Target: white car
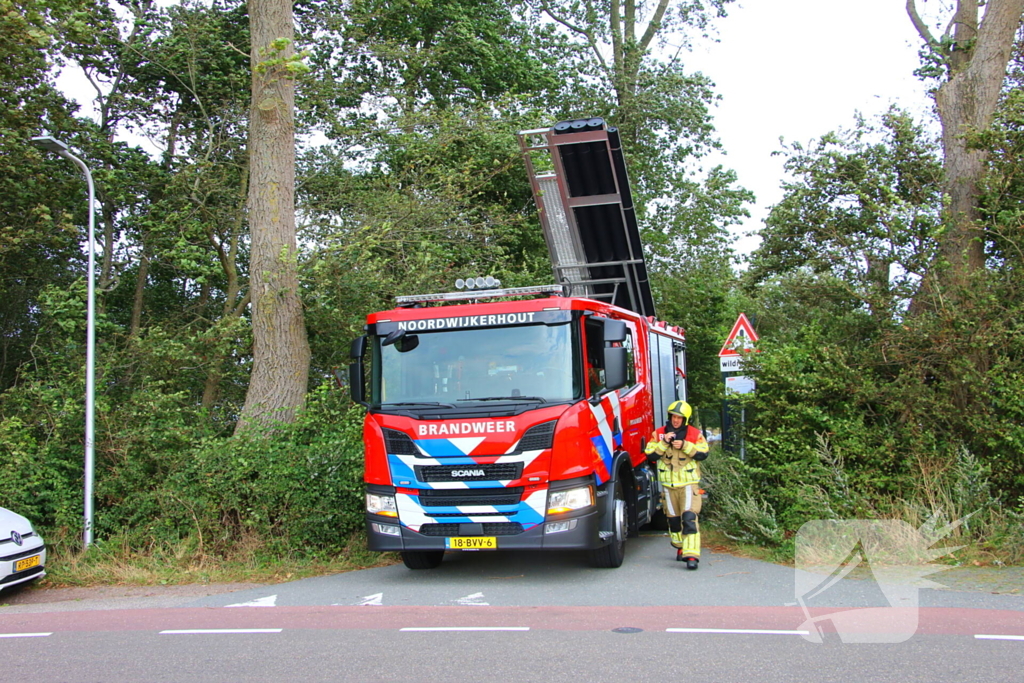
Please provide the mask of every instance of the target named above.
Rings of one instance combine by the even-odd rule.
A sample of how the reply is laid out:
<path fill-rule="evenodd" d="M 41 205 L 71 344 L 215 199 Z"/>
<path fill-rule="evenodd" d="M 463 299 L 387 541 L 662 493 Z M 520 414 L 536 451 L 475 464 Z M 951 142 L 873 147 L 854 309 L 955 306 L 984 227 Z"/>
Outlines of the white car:
<path fill-rule="evenodd" d="M 45 575 L 46 548 L 43 539 L 33 528 L 30 522 L 24 517 L 4 508 L 0 507 L 0 591 L 11 586 L 34 580 Z"/>

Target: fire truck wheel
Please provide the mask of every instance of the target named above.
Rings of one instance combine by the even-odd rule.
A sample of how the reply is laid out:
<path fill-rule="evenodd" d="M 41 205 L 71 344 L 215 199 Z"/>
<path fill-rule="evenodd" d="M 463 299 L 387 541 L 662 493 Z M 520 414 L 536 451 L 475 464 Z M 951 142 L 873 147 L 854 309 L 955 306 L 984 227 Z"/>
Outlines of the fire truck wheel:
<path fill-rule="evenodd" d="M 614 498 L 612 502 L 613 526 L 614 537 L 611 543 L 601 548 L 591 551 L 590 557 L 592 565 L 598 568 L 616 568 L 622 565 L 625 554 L 625 544 L 628 531 L 628 508 L 624 496 L 621 480 L 617 479 L 614 488 Z"/>
<path fill-rule="evenodd" d="M 437 551 L 405 551 L 400 553 L 407 568 L 412 569 L 432 569 L 437 567 L 441 564 L 444 554 L 442 549 Z"/>

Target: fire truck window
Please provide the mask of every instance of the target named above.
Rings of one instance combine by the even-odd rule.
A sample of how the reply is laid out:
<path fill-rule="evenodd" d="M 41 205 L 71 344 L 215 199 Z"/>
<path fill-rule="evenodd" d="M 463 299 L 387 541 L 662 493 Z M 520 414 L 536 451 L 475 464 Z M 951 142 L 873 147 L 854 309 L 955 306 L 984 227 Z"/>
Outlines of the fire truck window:
<path fill-rule="evenodd" d="M 674 342 L 673 347 L 675 358 L 675 363 L 677 394 L 678 398 L 682 400 L 688 400 L 685 357 L 685 348 L 682 343 Z"/>
<path fill-rule="evenodd" d="M 676 386 L 675 379 L 676 375 L 672 340 L 666 337 L 659 336 L 659 369 L 662 375 L 661 382 L 666 406 L 679 398 L 676 392 Z"/>
<path fill-rule="evenodd" d="M 578 397 L 573 375 L 573 342 L 569 322 L 558 325 L 530 325 L 506 327 L 448 330 L 417 333 L 419 345 L 402 353 L 392 345 L 384 346 L 377 342 L 381 370 L 375 377 L 377 393 L 382 404 L 415 401 L 463 402 L 484 399 L 534 397 L 547 401 L 567 401 Z"/>
<path fill-rule="evenodd" d="M 649 337 L 650 341 L 651 367 L 653 394 L 655 404 L 656 414 L 664 415 L 668 405 L 679 398 L 676 393 L 677 389 L 675 378 L 675 360 L 673 352 L 673 341 L 669 338 L 652 332 Z"/>
<path fill-rule="evenodd" d="M 658 343 L 658 335 L 650 331 L 648 338 L 648 355 L 650 367 L 650 376 L 652 395 L 654 405 L 655 415 L 665 415 L 664 411 L 668 404 L 664 400 L 662 395 L 661 376 L 659 366 Z"/>
<path fill-rule="evenodd" d="M 586 344 L 586 365 L 589 389 L 589 395 L 593 397 L 606 387 L 603 364 L 604 330 L 600 320 L 588 319 L 585 324 Z"/>

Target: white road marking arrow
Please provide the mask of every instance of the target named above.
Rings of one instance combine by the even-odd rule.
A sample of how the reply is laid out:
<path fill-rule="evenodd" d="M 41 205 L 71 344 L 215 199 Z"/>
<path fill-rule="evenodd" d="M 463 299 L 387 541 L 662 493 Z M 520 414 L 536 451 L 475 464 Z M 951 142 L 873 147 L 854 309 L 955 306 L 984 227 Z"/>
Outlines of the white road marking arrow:
<path fill-rule="evenodd" d="M 382 606 L 383 593 L 378 593 L 373 595 L 367 596 L 364 597 L 362 602 L 358 603 L 360 605 Z"/>
<path fill-rule="evenodd" d="M 277 595 L 272 595 L 262 598 L 261 598 L 248 602 L 229 605 L 226 607 L 272 607 L 276 606 L 276 601 Z"/>
<path fill-rule="evenodd" d="M 489 605 L 489 603 L 482 601 L 483 595 L 482 591 L 457 599 L 455 602 L 460 605 L 487 606 Z"/>

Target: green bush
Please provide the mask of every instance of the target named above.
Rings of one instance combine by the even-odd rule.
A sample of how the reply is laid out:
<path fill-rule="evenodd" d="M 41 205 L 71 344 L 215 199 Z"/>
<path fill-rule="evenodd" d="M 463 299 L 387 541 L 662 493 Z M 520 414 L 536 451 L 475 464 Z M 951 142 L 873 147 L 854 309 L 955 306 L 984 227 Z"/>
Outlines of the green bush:
<path fill-rule="evenodd" d="M 752 468 L 718 448 L 713 448 L 708 457 L 702 464 L 702 485 L 709 493 L 708 504 L 701 515 L 719 531 L 729 538 L 741 542 L 767 546 L 778 546 L 784 539 L 783 531 L 776 518 L 775 512 L 765 496 L 762 484 L 764 473 Z"/>
<path fill-rule="evenodd" d="M 231 555 L 242 545 L 257 545 L 268 552 L 305 555 L 338 551 L 362 525 L 362 409 L 351 405 L 338 389 L 325 384 L 309 394 L 306 408 L 296 423 L 238 437 L 218 436 L 191 424 L 195 409 L 190 412 L 183 395 L 136 391 L 135 401 L 117 409 L 117 425 L 104 424 L 97 451 L 95 530 L 97 539 L 116 537 L 133 552 L 193 544 L 200 555 Z M 0 504 L 29 517 L 48 536 L 74 546 L 81 532 L 82 498 L 81 418 L 67 418 L 79 411 L 68 408 L 64 420 L 39 418 L 29 425 L 24 414 L 0 419 Z M 25 397 L 25 405 L 42 405 L 40 396 Z"/>
<path fill-rule="evenodd" d="M 361 409 L 346 406 L 336 391 L 326 386 L 310 394 L 308 407 L 294 425 L 283 425 L 264 433 L 256 431 L 228 439 L 210 439 L 193 449 L 187 462 L 154 493 L 154 501 L 164 508 L 162 516 L 143 511 L 138 521 L 159 520 L 146 531 L 156 538 L 170 540 L 192 534 L 203 540 L 207 551 L 225 552 L 246 537 L 256 536 L 276 551 L 305 553 L 318 550 L 338 550 L 363 523 L 362 487 Z"/>

